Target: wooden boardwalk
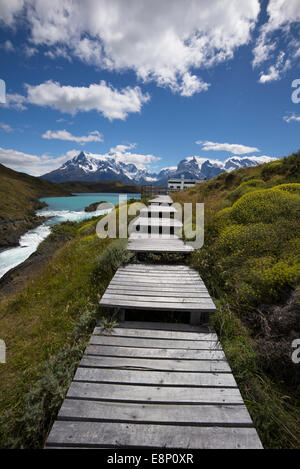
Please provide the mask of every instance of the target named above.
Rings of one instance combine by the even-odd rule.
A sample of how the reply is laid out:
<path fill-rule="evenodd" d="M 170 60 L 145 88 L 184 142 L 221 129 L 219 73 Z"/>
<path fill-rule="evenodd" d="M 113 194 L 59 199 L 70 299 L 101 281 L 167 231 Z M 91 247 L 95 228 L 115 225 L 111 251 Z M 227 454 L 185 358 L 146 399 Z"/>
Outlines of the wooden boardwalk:
<path fill-rule="evenodd" d="M 215 306 L 198 272 L 184 265 L 175 265 L 130 264 L 118 269 L 100 301 L 100 306 L 112 308 L 121 308 L 121 310 L 131 309 L 157 311 L 190 312 L 190 323 L 195 324 L 205 321 L 207 314 L 216 311 Z M 125 319 L 123 315 L 120 319 Z"/>
<path fill-rule="evenodd" d="M 262 448 L 261 444 L 216 335 L 213 331 L 200 327 L 176 324 L 124 322 L 110 333 L 103 331 L 100 325 L 96 327 L 46 443 L 46 448 L 180 448 L 186 449 L 219 448 Z"/>
<path fill-rule="evenodd" d="M 130 264 L 118 269 L 100 301 L 100 306 L 120 310 L 120 325 L 110 332 L 104 331 L 100 324 L 95 328 L 46 443 L 46 448 L 114 448 L 241 449 L 263 448 L 261 444 L 216 334 L 204 324 L 208 314 L 217 310 L 198 272 L 185 265 Z M 151 205 L 141 213 L 139 220 L 141 233 L 131 233 L 127 250 L 175 253 L 193 251 L 174 233 L 157 233 L 154 228 L 175 225 L 174 210 L 171 206 L 173 200 L 168 196 L 160 196 L 150 201 Z M 127 309 L 161 313 L 165 311 L 190 313 L 190 324 L 174 324 L 124 321 Z"/>
<path fill-rule="evenodd" d="M 170 253 L 189 254 L 195 250 L 191 245 L 185 244 L 181 238 L 182 234 L 182 222 L 176 218 L 176 209 L 170 205 L 174 202 L 169 196 L 160 196 L 150 201 L 150 206 L 143 208 L 140 212 L 140 216 L 133 222 L 132 227 L 133 231 L 129 238 L 127 249 L 137 253 L 143 252 Z"/>
<path fill-rule="evenodd" d="M 152 234 L 152 236 L 144 236 L 144 238 L 141 234 L 139 238 L 132 237 L 129 241 L 127 248 L 128 251 L 139 252 L 154 252 L 165 253 L 163 252 L 173 253 L 188 254 L 194 251 L 193 247 L 189 245 L 184 243 L 181 239 L 177 238 L 168 239 L 164 239 L 160 237 L 154 238 Z"/>

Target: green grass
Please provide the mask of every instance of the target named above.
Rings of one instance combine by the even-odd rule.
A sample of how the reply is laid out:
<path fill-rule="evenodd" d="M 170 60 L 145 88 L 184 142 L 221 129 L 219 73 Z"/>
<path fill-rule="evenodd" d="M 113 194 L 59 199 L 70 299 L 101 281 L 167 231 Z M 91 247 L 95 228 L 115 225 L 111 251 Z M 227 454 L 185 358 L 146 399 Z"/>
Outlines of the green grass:
<path fill-rule="evenodd" d="M 6 299 L 0 307 L 0 323 L 1 337 L 7 344 L 7 363 L 0 365 L 1 392 L 0 403 L 0 447 L 14 447 L 35 448 L 42 447 L 47 433 L 60 406 L 82 354 L 94 326 L 99 318 L 98 302 L 112 276 L 121 263 L 127 261 L 128 256 L 124 248 L 127 240 L 100 240 L 95 233 L 96 220 L 78 223 L 68 223 L 55 227 L 53 234 L 44 243 L 43 250 L 48 243 L 63 239 L 64 245 L 56 251 L 53 257 L 40 274 L 17 295 Z"/>

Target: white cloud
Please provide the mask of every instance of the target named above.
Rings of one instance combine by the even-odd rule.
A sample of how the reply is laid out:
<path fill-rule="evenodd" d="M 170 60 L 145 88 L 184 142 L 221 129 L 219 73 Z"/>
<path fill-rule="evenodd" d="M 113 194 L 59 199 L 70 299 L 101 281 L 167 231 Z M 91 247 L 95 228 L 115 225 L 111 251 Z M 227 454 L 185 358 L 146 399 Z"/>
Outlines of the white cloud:
<path fill-rule="evenodd" d="M 42 136 L 42 138 L 47 139 L 56 139 L 68 141 L 74 141 L 78 143 L 83 144 L 90 142 L 102 142 L 103 138 L 100 132 L 96 130 L 91 132 L 86 136 L 75 136 L 65 130 L 59 130 L 55 131 L 47 130 Z"/>
<path fill-rule="evenodd" d="M 24 5 L 25 1 L 26 0 L 1 0 L 0 3 L 0 21 L 3 21 L 6 25 L 10 25 L 10 26 L 14 23 L 15 17 L 22 9 Z"/>
<path fill-rule="evenodd" d="M 260 83 L 265 83 L 279 80 L 284 72 L 289 68 L 291 64 L 290 60 L 285 60 L 285 54 L 282 50 L 278 57 L 275 65 L 271 65 L 269 68 L 267 73 L 261 73 L 259 80 Z"/>
<path fill-rule="evenodd" d="M 107 153 L 103 154 L 98 154 L 88 153 L 88 155 L 94 158 L 108 161 L 112 159 L 118 162 L 129 164 L 133 163 L 140 169 L 144 169 L 148 166 L 155 162 L 159 161 L 162 158 L 149 154 L 145 154 L 135 153 L 131 151 L 136 147 L 136 144 L 132 144 L 124 145 L 120 144 L 115 147 L 112 147 Z"/>
<path fill-rule="evenodd" d="M 26 85 L 27 93 L 26 102 L 40 106 L 48 106 L 64 113 L 69 113 L 73 115 L 79 112 L 95 110 L 102 113 L 103 116 L 111 120 L 116 119 L 125 119 L 129 113 L 141 112 L 142 104 L 150 99 L 148 94 L 143 94 L 139 87 L 128 87 L 124 88 L 119 91 L 106 84 L 104 80 L 97 84 L 92 84 L 88 87 L 63 86 L 56 82 L 50 80 L 37 86 Z"/>
<path fill-rule="evenodd" d="M 25 102 L 26 102 L 26 98 L 23 96 L 17 93 L 13 94 L 7 93 L 6 96 L 6 101 L 2 106 L 6 108 L 12 108 L 17 110 L 22 111 L 26 109 Z"/>
<path fill-rule="evenodd" d="M 225 151 L 238 155 L 243 155 L 247 153 L 259 152 L 260 150 L 258 148 L 254 147 L 247 146 L 239 144 L 220 143 L 207 141 L 196 141 L 196 143 L 202 145 L 202 150 L 207 151 Z"/>
<path fill-rule="evenodd" d="M 72 55 L 89 64 L 114 71 L 133 70 L 139 79 L 146 81 L 153 80 L 160 86 L 168 87 L 184 96 L 190 96 L 201 91 L 206 91 L 209 85 L 195 73 L 195 69 L 201 69 L 209 67 L 232 58 L 237 47 L 248 44 L 260 10 L 259 0 L 249 0 L 245 2 L 238 0 L 215 0 L 212 7 L 212 0 L 151 0 L 113 0 L 78 0 L 68 1 L 54 0 L 50 2 L 43 0 L 24 0 L 26 6 L 24 14 L 30 31 L 30 41 L 36 46 L 48 46 L 49 54 L 56 55 L 65 49 L 67 56 Z M 19 11 L 23 1 L 13 0 L 11 7 L 3 8 L 2 12 L 10 24 L 13 24 L 14 10 Z"/>
<path fill-rule="evenodd" d="M 35 47 L 31 47 L 27 45 L 25 45 L 24 51 L 26 56 L 30 58 L 31 57 L 38 53 L 38 49 Z"/>
<path fill-rule="evenodd" d="M 300 47 L 297 29 L 295 25 L 300 22 L 300 9 L 299 0 L 270 0 L 267 7 L 268 21 L 262 25 L 256 44 L 253 50 L 254 57 L 253 62 L 253 67 L 260 67 L 268 60 L 267 71 L 261 71 L 259 82 L 265 83 L 281 79 L 286 70 L 290 68 L 292 64 L 296 62 L 300 55 L 299 48 Z M 278 39 L 280 36 L 280 42 Z"/>
<path fill-rule="evenodd" d="M 282 119 L 288 123 L 293 122 L 291 121 L 300 122 L 300 116 L 298 116 L 293 113 L 290 115 L 282 117 L 284 118 Z"/>
<path fill-rule="evenodd" d="M 41 156 L 29 154 L 12 149 L 5 149 L 0 147 L 0 162 L 6 166 L 17 171 L 25 172 L 35 176 L 39 176 L 53 170 L 58 168 L 60 166 L 66 161 L 77 154 L 78 154 L 78 150 L 75 154 L 73 149 L 62 156 L 55 158 L 45 154 Z"/>
<path fill-rule="evenodd" d="M 0 122 L 0 128 L 1 128 L 6 132 L 12 132 L 13 130 L 13 128 L 9 125 L 2 122 Z"/>

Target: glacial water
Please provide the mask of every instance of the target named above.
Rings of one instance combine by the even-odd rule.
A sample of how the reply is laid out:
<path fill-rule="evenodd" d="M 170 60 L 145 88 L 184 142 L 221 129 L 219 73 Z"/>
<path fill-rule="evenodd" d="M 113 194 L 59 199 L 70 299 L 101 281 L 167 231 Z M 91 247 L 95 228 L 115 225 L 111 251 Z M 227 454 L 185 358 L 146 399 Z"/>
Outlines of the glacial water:
<path fill-rule="evenodd" d="M 77 222 L 107 213 L 108 210 L 99 210 L 91 212 L 85 212 L 84 208 L 90 205 L 91 203 L 104 201 L 115 205 L 123 201 L 127 198 L 140 198 L 139 194 L 94 193 L 93 193 L 82 193 L 77 195 L 66 197 L 55 197 L 43 198 L 40 200 L 46 202 L 48 206 L 37 212 L 38 216 L 51 217 L 36 228 L 30 230 L 21 237 L 19 242 L 19 246 L 0 252 L 0 278 L 11 269 L 25 261 L 30 255 L 34 253 L 39 245 L 51 232 L 51 226 L 59 224 L 65 221 Z"/>

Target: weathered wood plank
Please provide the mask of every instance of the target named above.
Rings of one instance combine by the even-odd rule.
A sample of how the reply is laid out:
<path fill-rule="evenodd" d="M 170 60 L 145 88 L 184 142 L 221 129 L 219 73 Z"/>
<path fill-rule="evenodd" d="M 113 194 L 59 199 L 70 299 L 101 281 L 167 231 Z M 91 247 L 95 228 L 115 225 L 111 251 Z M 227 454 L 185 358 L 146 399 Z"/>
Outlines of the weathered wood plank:
<path fill-rule="evenodd" d="M 150 270 L 153 269 L 157 270 L 159 269 L 164 270 L 167 268 L 171 271 L 185 270 L 189 271 L 194 269 L 192 269 L 188 266 L 183 264 L 178 265 L 174 265 L 170 264 L 171 265 L 159 264 L 154 264 L 140 263 L 138 264 L 128 264 L 128 265 L 124 267 L 130 269 L 128 268 L 142 269 L 142 270 L 146 268 Z"/>
<path fill-rule="evenodd" d="M 102 297 L 105 302 L 109 299 L 113 301 L 115 300 L 120 301 L 125 300 L 137 302 L 145 302 L 160 303 L 164 302 L 178 304 L 182 305 L 187 304 L 194 304 L 199 305 L 210 306 L 211 302 L 210 297 L 201 297 L 203 296 L 198 297 L 188 296 L 173 297 L 172 295 L 165 296 L 147 295 L 134 295 L 115 293 L 111 293 L 109 288 Z"/>
<path fill-rule="evenodd" d="M 149 301 L 137 301 L 121 299 L 115 298 L 116 299 L 106 298 L 104 295 L 100 301 L 100 306 L 113 307 L 111 308 L 118 307 L 134 309 L 154 310 L 157 309 L 161 310 L 186 311 L 190 311 L 194 310 L 200 313 L 203 312 L 213 312 L 216 310 L 215 306 L 212 301 L 209 301 L 201 303 L 195 303 L 191 302 L 187 303 L 159 302 L 155 304 L 153 300 Z"/>
<path fill-rule="evenodd" d="M 208 373 L 229 373 L 231 370 L 228 364 L 225 360 L 214 360 L 210 359 L 204 360 L 174 359 L 147 359 L 132 357 L 106 356 L 102 356 L 84 355 L 80 363 L 81 367 L 125 369 L 131 369 L 155 371 L 169 371 L 167 372 L 177 371 L 189 373 L 199 372 Z"/>
<path fill-rule="evenodd" d="M 124 337 L 107 336 L 97 335 L 93 335 L 90 340 L 90 345 L 100 345 L 121 346 L 132 347 L 161 348 L 174 349 L 197 350 L 222 350 L 221 344 L 217 341 L 207 341 L 209 340 L 201 341 L 188 341 L 179 339 L 175 341 L 176 340 L 160 339 L 155 339 Z"/>
<path fill-rule="evenodd" d="M 205 404 L 244 404 L 238 388 L 190 387 L 161 386 L 141 385 L 117 384 L 93 383 L 73 381 L 70 386 L 67 395 L 68 398 L 73 398 L 133 402 L 145 402 L 168 403 L 179 404 L 184 403 L 188 404 L 192 403 Z"/>
<path fill-rule="evenodd" d="M 180 426 L 168 425 L 151 425 L 118 423 L 86 422 L 57 421 L 54 425 L 47 441 L 47 446 L 107 447 L 148 448 L 173 448 L 208 449 L 212 448 L 225 449 L 239 449 L 244 448 L 248 449 L 261 448 L 261 444 L 255 430 L 251 428 L 213 427 Z"/>
<path fill-rule="evenodd" d="M 164 288 L 159 285 L 150 285 L 146 286 L 134 285 L 135 286 L 129 285 L 120 285 L 115 283 L 108 286 L 107 291 L 111 291 L 116 290 L 121 292 L 122 289 L 125 293 L 134 291 L 139 292 L 151 292 L 166 293 L 166 294 L 170 293 L 171 295 L 176 294 L 175 296 L 179 296 L 179 295 L 183 294 L 187 295 L 188 294 L 204 295 L 209 296 L 209 294 L 205 288 L 206 287 L 197 288 L 197 290 L 192 287 L 179 288 L 173 287 L 168 287 Z"/>
<path fill-rule="evenodd" d="M 163 272 L 167 271 L 169 272 L 171 271 L 175 273 L 180 271 L 181 272 L 197 272 L 197 271 L 185 265 L 179 265 L 173 266 L 175 265 L 155 264 L 147 264 L 143 263 L 139 264 L 129 264 L 121 268 L 127 271 L 132 270 L 136 271 L 137 270 L 146 271 L 159 271 Z M 174 243 L 175 245 L 175 241 L 166 240 L 166 244 L 170 244 Z M 181 240 L 176 240 L 176 245 L 179 241 Z M 163 240 L 159 242 L 163 243 Z"/>
<path fill-rule="evenodd" d="M 146 286 L 144 287 L 151 286 L 149 287 L 161 285 L 163 289 L 164 288 L 175 288 L 181 291 L 185 291 L 191 288 L 196 289 L 203 290 L 204 283 L 192 281 L 182 283 L 182 281 L 177 282 L 177 281 L 170 282 L 168 281 L 148 281 L 145 279 L 141 280 L 137 279 L 134 282 L 134 286 Z M 116 280 L 112 280 L 109 286 L 128 285 L 132 286 L 133 282 L 132 281 L 128 279 Z"/>
<path fill-rule="evenodd" d="M 91 368 L 79 367 L 76 372 L 73 381 L 81 381 L 103 383 L 142 385 L 175 386 L 182 386 L 187 387 L 191 386 L 198 387 L 211 387 L 236 388 L 237 386 L 232 374 L 230 373 L 225 374 L 211 373 L 192 373 L 170 372 L 156 372 L 136 370 L 107 370 L 96 368 Z"/>
<path fill-rule="evenodd" d="M 191 405 L 181 404 L 180 406 L 170 404 L 166 406 L 158 404 L 146 404 L 142 405 L 131 403 L 107 402 L 82 400 L 66 399 L 63 404 L 58 416 L 58 420 L 78 420 L 124 422 L 133 423 L 135 422 L 153 424 L 194 425 L 199 426 L 219 426 L 252 427 L 253 424 L 248 412 L 244 405 L 225 406 L 223 405 Z"/>
<path fill-rule="evenodd" d="M 124 329 L 130 328 L 139 329 L 150 329 L 154 331 L 161 331 L 184 332 L 192 332 L 203 333 L 214 332 L 212 328 L 211 328 L 206 325 L 192 325 L 184 323 L 167 323 L 144 321 L 125 321 L 119 323 L 117 327 Z M 101 319 L 98 324 L 101 325 Z"/>
<path fill-rule="evenodd" d="M 126 321 L 118 323 L 118 327 L 124 329 L 132 328 L 137 329 L 150 329 L 154 331 L 162 331 L 183 332 L 189 332 L 205 333 L 214 332 L 214 330 L 206 325 L 192 325 L 184 323 L 167 323 L 144 321 Z M 98 324 L 101 325 L 101 319 Z"/>
<path fill-rule="evenodd" d="M 176 349 L 164 349 L 142 348 L 123 347 L 111 346 L 88 345 L 85 354 L 90 355 L 111 356 L 143 358 L 148 358 L 155 359 L 153 358 L 178 359 L 205 360 L 225 360 L 225 355 L 223 351 L 218 351 L 212 350 L 208 351 L 204 350 L 200 351 L 196 351 Z"/>
<path fill-rule="evenodd" d="M 210 340 L 208 341 L 218 340 L 217 334 L 212 332 L 187 332 L 167 330 L 154 330 L 143 328 L 136 329 L 134 328 L 122 328 L 120 323 L 119 326 L 114 328 L 113 330 L 106 330 L 101 328 L 101 326 L 96 326 L 94 330 L 93 335 L 117 336 L 122 337 L 135 337 L 153 339 L 164 339 L 181 340 L 190 341 L 188 340 L 197 341 L 195 340 L 203 341 Z"/>
<path fill-rule="evenodd" d="M 189 278 L 190 276 L 195 277 L 200 280 L 200 276 L 196 273 L 192 272 L 180 271 L 176 272 L 159 270 L 152 270 L 150 271 L 138 269 L 134 270 L 124 269 L 119 268 L 118 270 L 118 274 L 124 274 L 132 276 L 142 275 L 144 276 L 155 277 L 157 276 L 162 277 L 166 277 L 164 276 L 175 278 L 179 276 L 183 276 L 185 278 Z"/>

